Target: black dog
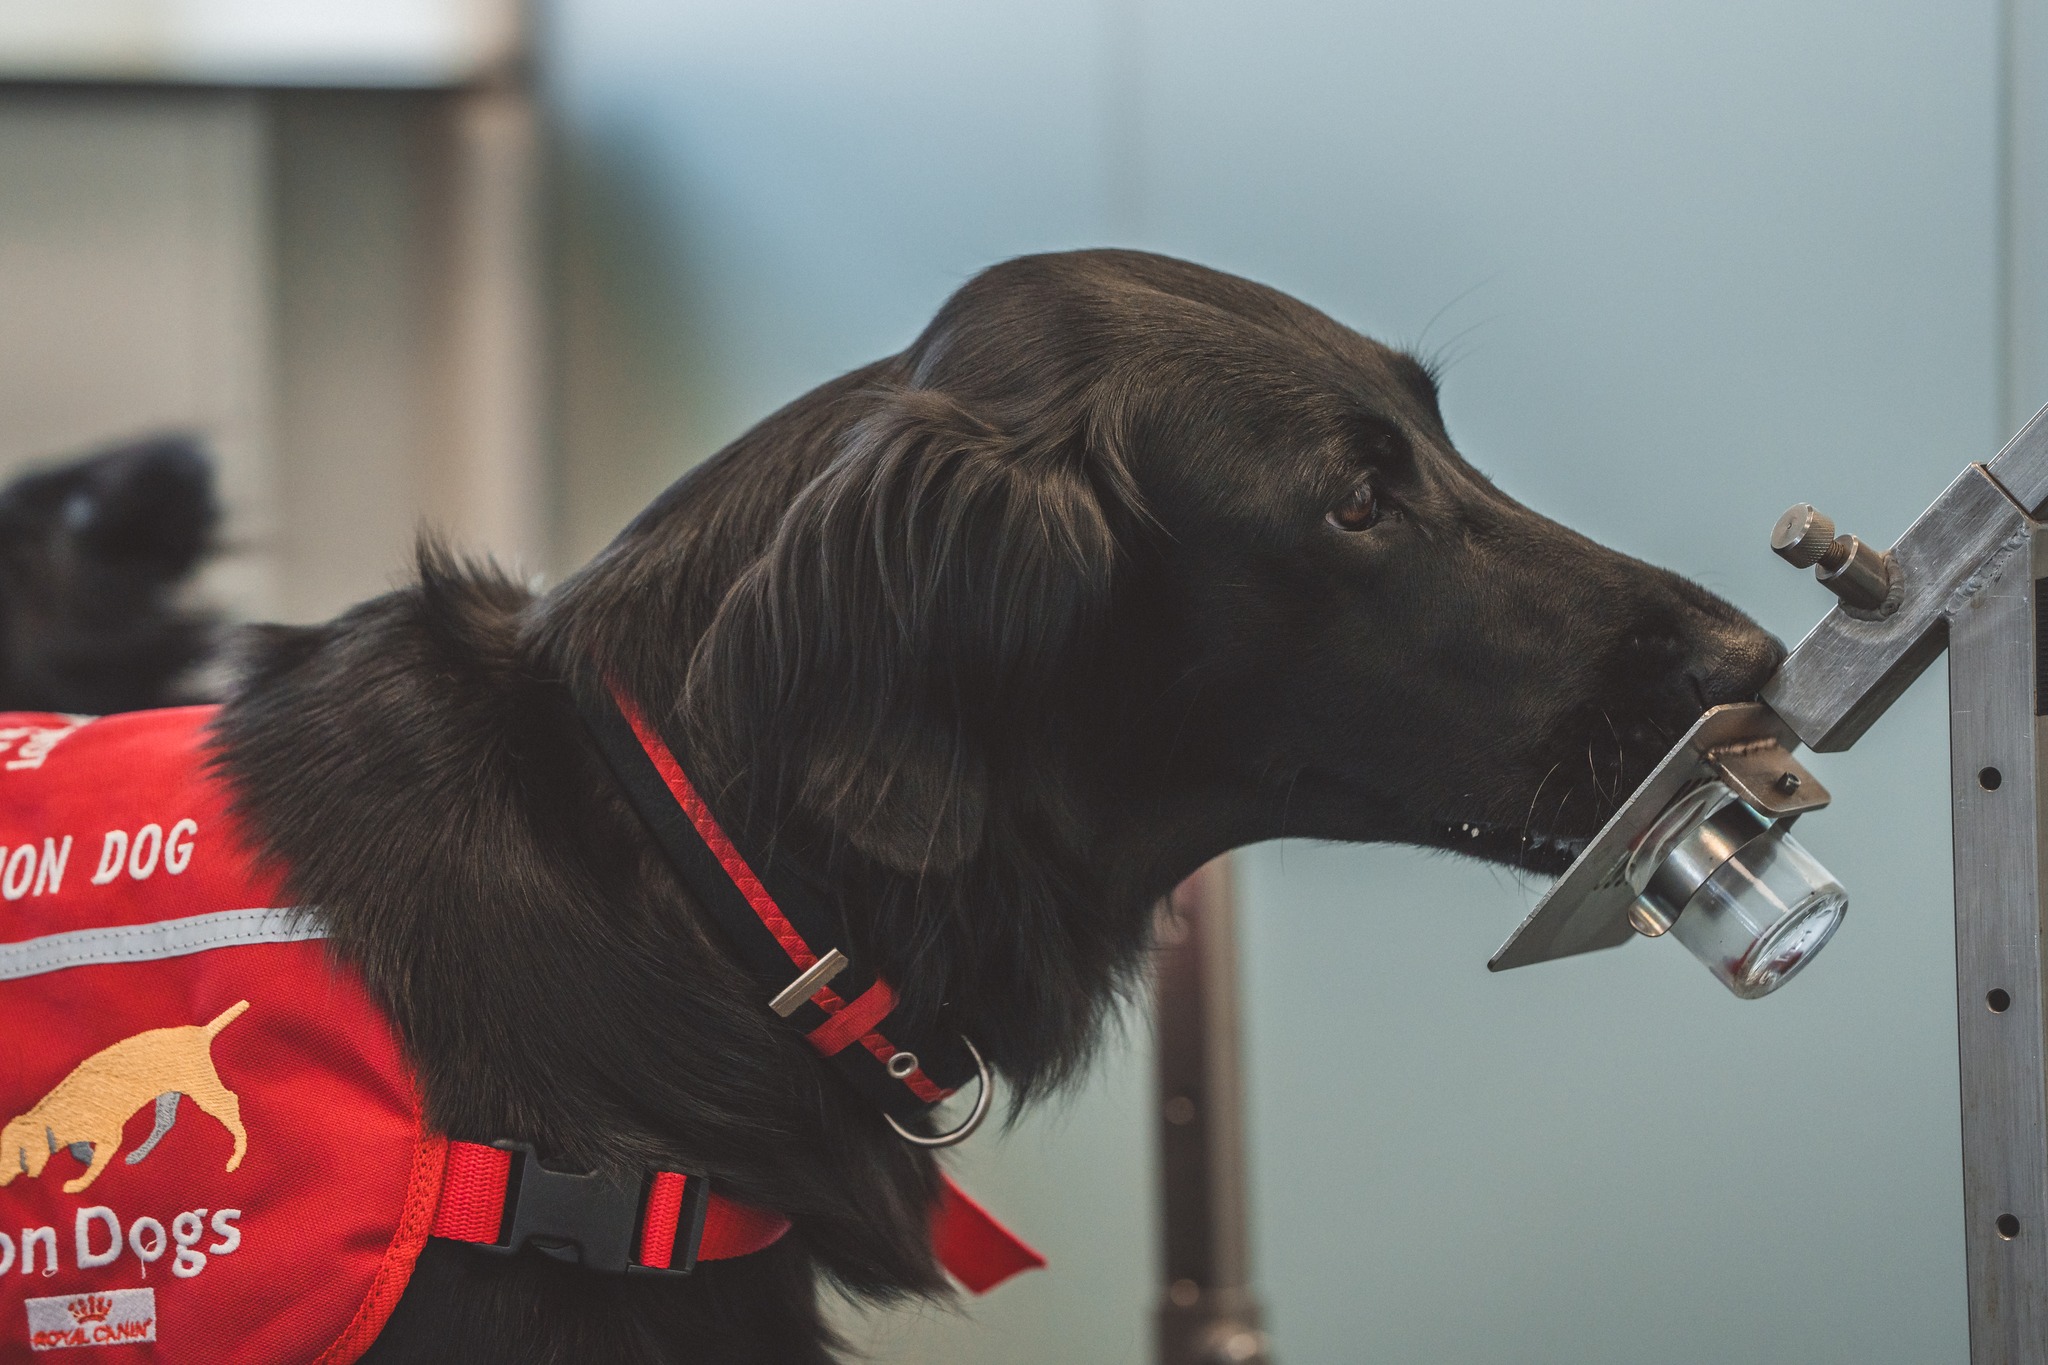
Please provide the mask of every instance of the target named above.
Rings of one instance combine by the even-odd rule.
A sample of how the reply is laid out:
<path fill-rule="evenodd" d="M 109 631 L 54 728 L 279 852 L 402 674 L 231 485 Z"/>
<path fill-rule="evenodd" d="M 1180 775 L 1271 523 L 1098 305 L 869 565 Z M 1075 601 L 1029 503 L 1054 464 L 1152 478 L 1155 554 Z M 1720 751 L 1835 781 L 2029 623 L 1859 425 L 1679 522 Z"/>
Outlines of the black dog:
<path fill-rule="evenodd" d="M 104 714 L 197 699 L 195 671 L 215 650 L 215 625 L 206 614 L 182 607 L 176 595 L 212 546 L 218 515 L 209 463 L 193 440 L 170 435 L 131 443 L 21 477 L 0 491 L 0 709 Z"/>
<path fill-rule="evenodd" d="M 216 731 L 243 810 L 395 1020 L 418 1063 L 430 1118 L 455 1136 L 524 1138 L 567 1165 L 615 1171 L 688 1163 L 733 1197 L 790 1215 L 796 1230 L 770 1250 L 658 1283 L 432 1242 L 370 1361 L 822 1362 L 833 1354 L 815 1302 L 817 1275 L 880 1299 L 942 1289 L 925 1234 L 934 1169 L 774 1017 L 668 869 L 561 696 L 592 700 L 612 678 L 690 762 L 726 827 L 831 893 L 855 951 L 898 986 L 906 1017 L 959 1029 L 1025 1099 L 1073 1075 L 1144 954 L 1153 903 L 1213 854 L 1280 835 L 1429 844 L 1554 872 L 1703 707 L 1753 695 L 1783 650 L 1734 608 L 1680 578 L 1599 547 L 1514 503 L 1456 455 L 1427 369 L 1273 290 L 1170 259 L 1124 251 L 1018 259 L 964 286 L 909 350 L 828 384 L 770 418 L 662 496 L 583 572 L 543 597 L 429 549 L 417 583 L 317 628 L 265 630 Z"/>

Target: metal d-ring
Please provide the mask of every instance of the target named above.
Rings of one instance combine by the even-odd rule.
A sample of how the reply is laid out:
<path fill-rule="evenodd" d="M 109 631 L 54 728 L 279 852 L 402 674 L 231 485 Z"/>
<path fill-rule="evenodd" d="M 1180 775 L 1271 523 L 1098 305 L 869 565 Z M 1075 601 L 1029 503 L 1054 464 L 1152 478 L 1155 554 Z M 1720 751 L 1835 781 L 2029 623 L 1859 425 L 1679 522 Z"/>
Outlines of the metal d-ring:
<path fill-rule="evenodd" d="M 958 1127 L 945 1133 L 932 1136 L 917 1134 L 905 1128 L 894 1116 L 885 1113 L 884 1117 L 900 1138 L 916 1146 L 932 1149 L 949 1147 L 963 1141 L 974 1133 L 981 1125 L 989 1110 L 993 1094 L 992 1076 L 989 1068 L 971 1040 L 962 1035 L 961 1039 L 976 1064 L 979 1086 L 978 1095 L 970 1114 Z"/>

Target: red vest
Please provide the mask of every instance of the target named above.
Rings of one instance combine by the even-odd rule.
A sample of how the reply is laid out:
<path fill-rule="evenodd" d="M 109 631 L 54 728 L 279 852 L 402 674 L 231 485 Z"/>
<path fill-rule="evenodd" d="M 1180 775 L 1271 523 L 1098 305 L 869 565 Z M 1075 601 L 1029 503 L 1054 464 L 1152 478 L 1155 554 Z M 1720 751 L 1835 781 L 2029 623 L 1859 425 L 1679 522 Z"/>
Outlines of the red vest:
<path fill-rule="evenodd" d="M 445 1138 L 424 1128 L 412 1074 L 388 1022 L 350 971 L 329 959 L 317 926 L 291 913 L 276 869 L 261 870 L 229 812 L 226 789 L 206 772 L 208 706 L 97 718 L 0 713 L 0 1118 L 0 1361 L 44 1359 L 43 1350 L 124 1345 L 120 1359 L 215 1365 L 349 1365 L 384 1327 L 428 1235 L 489 1243 L 499 1235 L 511 1154 Z M 976 1292 L 1040 1260 L 950 1185 L 933 1221 L 940 1259 Z M 779 1238 L 787 1220 L 710 1196 L 702 1224 L 701 1260 L 748 1254 Z M 666 1268 L 690 1203 L 681 1174 L 658 1173 L 644 1202 L 632 1263 Z"/>
<path fill-rule="evenodd" d="M 0 1360 L 31 1359 L 50 1349 L 153 1341 L 120 1359 L 262 1364 L 353 1361 L 377 1334 L 402 1291 L 435 1214 L 446 1143 L 423 1129 L 410 1072 L 386 1021 L 351 974 L 330 963 L 314 929 L 285 912 L 278 875 L 259 872 L 202 760 L 207 707 L 96 719 L 43 715 L 0 715 L 0 995 L 8 1025 L 0 1075 Z"/>

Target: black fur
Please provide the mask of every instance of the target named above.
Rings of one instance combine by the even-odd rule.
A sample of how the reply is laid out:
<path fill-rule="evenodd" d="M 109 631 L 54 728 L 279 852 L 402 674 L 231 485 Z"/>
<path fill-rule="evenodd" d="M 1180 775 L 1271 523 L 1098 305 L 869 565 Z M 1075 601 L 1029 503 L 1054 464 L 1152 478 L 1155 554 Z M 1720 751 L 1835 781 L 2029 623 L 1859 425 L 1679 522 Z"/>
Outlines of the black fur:
<path fill-rule="evenodd" d="M 733 1196 L 790 1214 L 796 1231 L 767 1254 L 705 1267 L 684 1284 L 604 1279 L 536 1258 L 506 1263 L 432 1243 L 372 1362 L 807 1362 L 833 1357 L 815 1302 L 815 1273 L 876 1298 L 940 1290 L 923 1231 L 933 1169 L 763 1008 L 637 825 L 557 692 L 616 677 L 686 754 L 743 847 L 774 850 L 836 896 L 854 950 L 899 987 L 909 1014 L 957 1026 L 1027 1098 L 1073 1075 L 1143 957 L 1152 904 L 1180 878 L 1222 850 L 1281 835 L 1425 843 L 1554 871 L 1705 705 L 1753 695 L 1783 650 L 1728 604 L 1669 574 L 1606 550 L 1520 507 L 1451 448 L 1426 370 L 1276 291 L 1164 257 L 1089 252 L 1013 260 L 968 283 L 910 348 L 798 399 L 669 490 L 584 571 L 542 598 L 428 547 L 417 583 L 320 627 L 264 631 L 217 733 L 244 811 L 389 1010 L 418 1062 L 431 1119 L 459 1137 L 524 1137 L 565 1161 L 603 1167 L 688 1162 Z M 1369 530 L 1344 531 L 1325 518 L 1371 480 L 1383 514 Z"/>
<path fill-rule="evenodd" d="M 104 714 L 196 699 L 199 685 L 192 672 L 214 649 L 214 625 L 206 614 L 181 607 L 177 593 L 211 547 L 218 517 L 209 463 L 192 440 L 171 436 L 139 441 L 23 476 L 0 490 L 0 709 Z"/>

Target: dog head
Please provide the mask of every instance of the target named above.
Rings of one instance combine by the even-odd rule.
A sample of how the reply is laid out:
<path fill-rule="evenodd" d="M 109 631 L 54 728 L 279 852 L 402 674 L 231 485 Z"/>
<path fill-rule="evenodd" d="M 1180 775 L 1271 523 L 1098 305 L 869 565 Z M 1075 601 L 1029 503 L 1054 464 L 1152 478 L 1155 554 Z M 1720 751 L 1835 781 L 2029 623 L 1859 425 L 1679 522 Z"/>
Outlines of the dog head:
<path fill-rule="evenodd" d="M 52 1154 L 45 1126 L 30 1113 L 10 1121 L 0 1133 L 0 1186 L 5 1186 L 21 1174 L 35 1179 L 42 1174 Z"/>
<path fill-rule="evenodd" d="M 212 627 L 204 617 L 179 609 L 173 596 L 210 547 L 218 515 L 209 463 L 193 441 L 163 436 L 23 476 L 0 490 L 0 708 L 108 713 L 182 701 L 177 685 L 208 651 Z"/>
<path fill-rule="evenodd" d="M 1599 546 L 1515 502 L 1463 460 L 1447 434 L 1428 369 L 1274 290 L 1178 261 L 1131 252 L 1092 252 L 1012 261 L 970 282 L 852 408 L 829 459 L 787 507 L 768 547 L 724 601 L 691 671 L 701 715 L 751 717 L 739 769 L 780 771 L 778 790 L 886 866 L 928 874 L 959 868 L 987 847 L 997 821 L 1095 840 L 1125 816 L 1147 815 L 1162 875 L 1234 845 L 1280 835 L 1431 844 L 1546 872 L 1560 869 L 1702 709 L 1755 695 L 1784 650 L 1735 608 L 1679 577 Z"/>

